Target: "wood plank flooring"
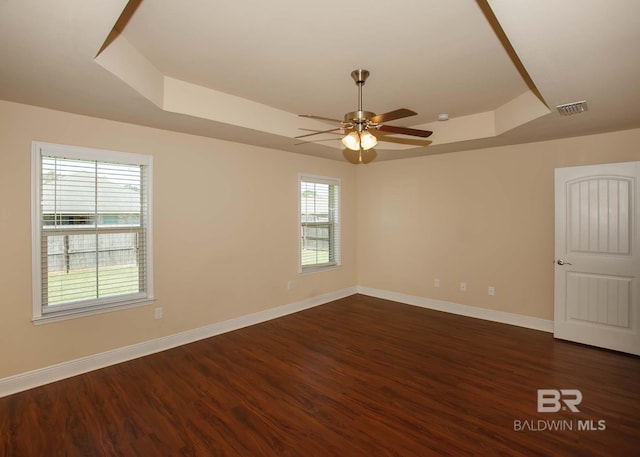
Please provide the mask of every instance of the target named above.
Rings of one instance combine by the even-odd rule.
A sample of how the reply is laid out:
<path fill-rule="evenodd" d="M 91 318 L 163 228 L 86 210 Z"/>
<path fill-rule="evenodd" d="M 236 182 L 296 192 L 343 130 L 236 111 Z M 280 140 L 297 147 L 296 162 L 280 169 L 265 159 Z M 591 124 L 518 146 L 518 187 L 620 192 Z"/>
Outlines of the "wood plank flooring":
<path fill-rule="evenodd" d="M 356 294 L 316 308 L 0 399 L 0 456 L 22 457 L 159 456 L 323 456 L 640 456 L 640 358 L 555 340 L 550 334 L 413 307 Z M 537 413 L 537 389 L 579 389 L 583 396 L 578 412 Z"/>

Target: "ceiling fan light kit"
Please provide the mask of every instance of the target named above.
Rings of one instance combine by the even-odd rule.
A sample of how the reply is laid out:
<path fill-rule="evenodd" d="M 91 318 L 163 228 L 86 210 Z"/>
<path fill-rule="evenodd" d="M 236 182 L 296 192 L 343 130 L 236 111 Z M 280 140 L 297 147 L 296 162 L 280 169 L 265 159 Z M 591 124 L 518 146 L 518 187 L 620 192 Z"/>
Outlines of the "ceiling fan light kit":
<path fill-rule="evenodd" d="M 385 141 L 384 138 L 378 138 L 367 130 L 373 129 L 383 132 L 421 137 L 425 138 L 431 135 L 431 131 L 389 125 L 383 124 L 386 122 L 418 114 L 411 110 L 403 108 L 378 115 L 372 112 L 362 110 L 362 87 L 371 73 L 365 69 L 357 69 L 350 73 L 358 88 L 358 110 L 346 113 L 343 121 L 319 116 L 305 115 L 299 116 L 342 124 L 339 128 L 301 135 L 294 138 L 300 138 L 323 133 L 333 132 L 338 130 L 345 131 L 352 130 L 341 139 L 344 146 L 349 150 L 358 151 L 357 157 L 344 151 L 345 158 L 353 163 L 369 163 L 376 155 L 372 148 L 376 146 L 379 141 Z M 363 155 L 362 151 L 372 151 Z"/>
<path fill-rule="evenodd" d="M 360 148 L 360 137 L 358 133 L 358 132 L 353 131 L 355 132 L 351 132 L 342 138 L 341 142 L 342 142 L 344 146 L 352 150 L 359 150 Z"/>
<path fill-rule="evenodd" d="M 367 150 L 372 148 L 376 146 L 378 141 L 376 137 L 369 132 L 365 130 L 364 132 L 360 133 L 360 145 L 363 150 Z"/>
<path fill-rule="evenodd" d="M 363 150 L 367 150 L 375 147 L 378 141 L 376 137 L 366 130 L 361 133 L 354 131 L 348 134 L 341 140 L 344 146 L 352 150 L 357 151 L 361 149 Z"/>

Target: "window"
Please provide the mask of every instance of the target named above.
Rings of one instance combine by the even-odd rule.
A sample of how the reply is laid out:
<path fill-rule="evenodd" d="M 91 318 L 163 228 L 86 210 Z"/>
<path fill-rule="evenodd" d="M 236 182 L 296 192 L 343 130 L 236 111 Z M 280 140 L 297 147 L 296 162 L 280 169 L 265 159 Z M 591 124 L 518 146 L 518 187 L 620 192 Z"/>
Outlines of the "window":
<path fill-rule="evenodd" d="M 300 176 L 300 263 L 302 273 L 340 265 L 340 181 L 336 179 L 308 176 Z"/>
<path fill-rule="evenodd" d="M 148 303 L 153 297 L 151 259 L 152 255 L 151 224 L 151 186 L 152 160 L 150 156 L 34 142 L 32 156 L 33 301 L 33 314 L 34 322 L 99 312 L 109 309 Z"/>

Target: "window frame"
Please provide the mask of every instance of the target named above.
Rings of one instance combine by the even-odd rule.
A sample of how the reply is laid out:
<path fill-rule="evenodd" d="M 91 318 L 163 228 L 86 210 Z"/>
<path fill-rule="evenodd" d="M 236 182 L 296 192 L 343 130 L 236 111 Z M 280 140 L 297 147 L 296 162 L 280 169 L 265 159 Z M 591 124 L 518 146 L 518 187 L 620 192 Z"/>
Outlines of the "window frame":
<path fill-rule="evenodd" d="M 153 219 L 152 215 L 153 205 L 153 157 L 148 155 L 34 141 L 32 142 L 31 177 L 32 249 L 32 323 L 37 324 L 52 322 L 147 305 L 154 301 L 153 270 Z M 138 293 L 103 299 L 95 299 L 60 305 L 56 305 L 56 309 L 46 309 L 42 297 L 43 293 L 42 244 L 43 217 L 41 204 L 42 156 L 49 156 L 70 159 L 143 166 L 145 170 L 143 175 L 146 200 L 145 204 L 146 214 L 143 219 L 147 222 L 137 229 L 113 228 L 101 228 L 97 232 L 94 228 L 93 233 L 102 233 L 143 232 L 145 239 L 145 280 L 146 290 Z M 84 232 L 82 226 L 71 230 L 80 233 Z"/>
<path fill-rule="evenodd" d="M 298 175 L 298 268 L 299 274 L 305 274 L 319 272 L 341 267 L 341 210 L 342 206 L 341 181 L 339 178 L 329 177 L 302 173 Z M 332 228 L 332 232 L 329 239 L 333 241 L 333 251 L 329 253 L 330 259 L 333 255 L 333 260 L 323 264 L 303 265 L 302 260 L 303 237 L 302 235 L 305 224 L 302 220 L 302 182 L 321 184 L 325 184 L 336 187 L 338 193 L 336 201 L 335 220 L 330 221 Z"/>

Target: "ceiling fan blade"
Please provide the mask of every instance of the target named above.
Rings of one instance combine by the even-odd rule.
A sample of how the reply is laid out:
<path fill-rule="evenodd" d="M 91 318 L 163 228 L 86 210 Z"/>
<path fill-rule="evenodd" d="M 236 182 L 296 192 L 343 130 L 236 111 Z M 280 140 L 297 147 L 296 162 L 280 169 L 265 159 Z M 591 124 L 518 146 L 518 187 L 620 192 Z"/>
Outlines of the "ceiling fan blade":
<path fill-rule="evenodd" d="M 325 133 L 329 133 L 334 132 L 341 129 L 340 127 L 338 128 L 337 128 L 321 131 L 315 131 L 312 133 L 296 136 L 293 138 L 299 139 L 297 138 L 302 138 L 306 137 L 320 134 Z"/>
<path fill-rule="evenodd" d="M 376 123 L 381 123 L 403 118 L 415 115 L 418 113 L 408 109 L 402 108 L 396 110 L 374 116 L 368 120 L 371 122 Z"/>
<path fill-rule="evenodd" d="M 380 131 L 385 132 L 415 136 L 421 137 L 425 138 L 430 136 L 434 132 L 430 131 L 410 128 L 404 127 L 385 125 L 379 125 L 374 128 Z"/>
<path fill-rule="evenodd" d="M 301 117 L 319 120 L 332 122 L 335 123 L 342 123 L 343 121 L 335 119 L 318 116 L 302 114 L 300 114 L 299 117 Z"/>
<path fill-rule="evenodd" d="M 379 131 L 375 129 L 369 129 L 370 132 L 377 138 L 379 142 L 385 142 L 390 143 L 407 145 L 421 147 L 425 147 L 431 144 L 433 142 L 425 138 L 402 136 L 393 136 L 394 134 L 390 132 L 385 132 Z"/>
<path fill-rule="evenodd" d="M 294 143 L 294 147 L 295 146 L 306 144 L 312 144 L 329 141 L 335 141 L 340 139 L 338 138 L 324 138 L 326 139 L 311 140 L 307 141 L 303 141 L 296 143 Z"/>
<path fill-rule="evenodd" d="M 333 129 L 335 131 L 329 131 L 329 132 L 312 129 L 303 128 L 299 128 L 299 130 L 311 132 L 322 133 L 330 133 L 334 135 L 344 135 L 344 133 L 337 131 L 340 130 L 344 130 L 343 126 L 339 128 Z"/>

